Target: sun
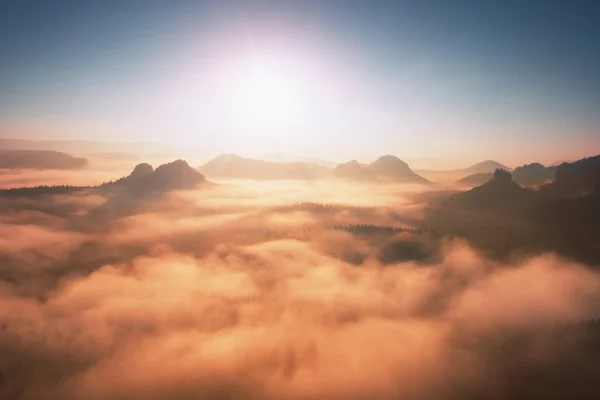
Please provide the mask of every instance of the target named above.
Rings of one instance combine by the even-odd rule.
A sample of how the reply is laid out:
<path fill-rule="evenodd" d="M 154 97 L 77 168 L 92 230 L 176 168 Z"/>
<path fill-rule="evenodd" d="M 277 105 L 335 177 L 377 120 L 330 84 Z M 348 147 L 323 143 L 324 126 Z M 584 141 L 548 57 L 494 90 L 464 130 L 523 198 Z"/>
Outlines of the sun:
<path fill-rule="evenodd" d="M 304 143 L 310 136 L 306 127 L 310 123 L 315 105 L 316 82 L 310 70 L 303 61 L 275 55 L 263 56 L 240 54 L 215 59 L 208 67 L 201 68 L 195 64 L 188 66 L 185 73 L 179 73 L 166 87 L 164 96 L 156 96 L 157 114 L 163 118 L 161 122 L 170 130 L 179 131 L 187 143 L 196 143 L 198 137 L 198 127 L 204 126 L 214 133 L 214 142 L 224 142 L 229 147 L 248 153 L 261 151 L 265 153 L 277 151 Z"/>
<path fill-rule="evenodd" d="M 299 104 L 299 89 L 286 71 L 268 64 L 256 62 L 239 73 L 235 85 L 236 89 L 232 101 L 233 117 L 246 128 L 262 129 L 283 128 L 293 124 Z"/>

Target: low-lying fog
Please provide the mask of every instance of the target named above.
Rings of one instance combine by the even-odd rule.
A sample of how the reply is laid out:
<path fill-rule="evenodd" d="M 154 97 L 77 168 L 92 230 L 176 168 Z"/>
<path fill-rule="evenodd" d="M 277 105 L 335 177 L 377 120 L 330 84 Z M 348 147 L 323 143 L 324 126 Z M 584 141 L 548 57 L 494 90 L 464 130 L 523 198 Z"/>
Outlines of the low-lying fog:
<path fill-rule="evenodd" d="M 492 399 L 597 398 L 599 335 L 590 336 L 582 323 L 600 316 L 600 276 L 590 268 L 546 252 L 509 264 L 485 258 L 466 242 L 422 229 L 422 186 L 367 185 L 324 182 L 272 182 L 230 181 L 193 190 L 174 192 L 125 207 L 99 194 L 50 195 L 0 198 L 0 399 Z M 22 175 L 20 184 L 27 185 L 32 180 Z"/>

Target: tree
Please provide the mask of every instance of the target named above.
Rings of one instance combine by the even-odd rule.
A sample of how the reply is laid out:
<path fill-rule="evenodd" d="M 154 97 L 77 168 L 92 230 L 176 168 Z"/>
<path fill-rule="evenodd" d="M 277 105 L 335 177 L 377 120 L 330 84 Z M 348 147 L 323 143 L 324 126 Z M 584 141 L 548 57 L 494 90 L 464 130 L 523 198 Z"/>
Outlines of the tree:
<path fill-rule="evenodd" d="M 507 184 L 512 182 L 512 175 L 505 169 L 497 168 L 494 172 L 493 178 L 494 182 L 500 183 L 503 184 Z"/>

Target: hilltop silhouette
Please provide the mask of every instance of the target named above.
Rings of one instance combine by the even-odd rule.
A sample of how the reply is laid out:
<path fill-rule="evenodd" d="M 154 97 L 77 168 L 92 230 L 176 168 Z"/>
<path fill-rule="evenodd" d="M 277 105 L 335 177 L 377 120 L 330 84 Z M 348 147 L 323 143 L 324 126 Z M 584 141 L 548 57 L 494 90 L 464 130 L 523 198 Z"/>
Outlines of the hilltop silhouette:
<path fill-rule="evenodd" d="M 496 161 L 492 160 L 486 160 L 481 162 L 480 162 L 469 167 L 459 170 L 462 173 L 468 174 L 487 173 L 492 173 L 498 169 L 508 170 L 508 167 Z"/>
<path fill-rule="evenodd" d="M 225 179 L 242 179 L 265 180 L 291 179 L 296 180 L 309 180 L 329 177 L 331 174 L 331 169 L 324 166 L 306 162 L 277 162 L 246 158 L 235 154 L 223 154 L 198 167 L 198 170 L 210 178 Z"/>
<path fill-rule="evenodd" d="M 588 157 L 574 162 L 561 164 L 556 169 L 554 181 L 552 183 L 542 186 L 540 189 L 544 194 L 555 197 L 575 197 L 585 195 L 594 191 L 596 185 L 600 180 L 600 154 L 592 157 Z"/>
<path fill-rule="evenodd" d="M 74 157 L 68 154 L 51 150 L 0 150 L 0 168 L 11 169 L 54 169 L 59 170 L 84 168 L 88 163 L 88 160 L 84 158 Z"/>
<path fill-rule="evenodd" d="M 151 175 L 154 171 L 153 167 L 150 164 L 146 163 L 140 163 L 142 164 L 138 164 L 127 178 L 132 179 L 137 179 L 145 177 Z"/>
<path fill-rule="evenodd" d="M 361 164 L 356 160 L 352 160 L 346 163 L 338 164 L 334 169 L 334 176 L 338 178 L 349 179 L 360 181 L 375 181 L 377 178 L 373 172 L 369 169 L 368 165 Z"/>
<path fill-rule="evenodd" d="M 539 163 L 531 163 L 515 168 L 512 173 L 515 180 L 517 182 L 521 185 L 528 186 L 539 186 L 550 182 L 554 179 L 557 168 L 553 166 L 547 167 Z"/>
<path fill-rule="evenodd" d="M 360 181 L 379 181 L 399 183 L 409 183 L 428 184 L 432 182 L 417 174 L 411 169 L 407 163 L 392 155 L 385 155 L 380 157 L 375 161 L 367 165 L 361 164 L 354 160 L 346 163 L 340 164 L 334 169 L 334 175 L 339 178 L 352 179 Z"/>
<path fill-rule="evenodd" d="M 401 183 L 419 183 L 426 184 L 430 183 L 428 180 L 413 172 L 407 163 L 392 155 L 385 155 L 380 157 L 369 165 L 369 170 L 379 177 Z"/>
<path fill-rule="evenodd" d="M 129 175 L 114 182 L 110 182 L 100 186 L 101 189 L 124 189 L 131 192 L 165 192 L 178 189 L 189 189 L 195 187 L 200 184 L 206 182 L 206 178 L 201 173 L 190 167 L 186 161 L 182 160 L 178 160 L 161 165 L 154 170 L 151 165 L 146 163 L 138 164 Z"/>
<path fill-rule="evenodd" d="M 455 205 L 475 209 L 519 208 L 530 204 L 539 198 L 538 194 L 531 190 L 521 187 L 513 178 L 510 172 L 504 169 L 497 169 L 492 175 L 492 179 L 487 182 L 468 191 L 451 197 Z"/>
<path fill-rule="evenodd" d="M 471 186 L 479 185 L 489 181 L 492 177 L 493 172 L 497 169 L 502 169 L 509 170 L 508 167 L 494 160 L 486 160 L 465 168 L 450 170 L 419 170 L 415 172 L 430 180 L 448 183 L 454 182 L 460 185 Z M 461 182 L 463 178 L 465 182 Z"/>

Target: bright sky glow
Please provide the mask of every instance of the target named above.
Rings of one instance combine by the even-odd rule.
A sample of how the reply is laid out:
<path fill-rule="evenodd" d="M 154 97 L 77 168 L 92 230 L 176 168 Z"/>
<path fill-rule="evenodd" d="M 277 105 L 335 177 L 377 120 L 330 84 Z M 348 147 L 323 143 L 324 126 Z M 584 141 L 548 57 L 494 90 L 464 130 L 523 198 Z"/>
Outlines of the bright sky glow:
<path fill-rule="evenodd" d="M 294 108 L 301 105 L 294 103 L 294 95 L 297 90 L 290 78 L 285 76 L 285 71 L 279 71 L 264 65 L 257 61 L 254 65 L 248 68 L 243 68 L 237 82 L 233 81 L 235 95 L 232 99 L 232 105 L 231 114 L 234 119 L 238 119 L 242 127 L 247 126 L 251 129 L 268 129 L 282 127 L 293 120 Z"/>
<path fill-rule="evenodd" d="M 394 153 L 403 158 L 452 158 L 461 164 L 493 157 L 510 164 L 531 156 L 532 147 L 540 151 L 539 161 L 585 156 L 600 143 L 600 52 L 597 2 L 557 5 L 553 2 L 482 2 L 459 0 L 450 7 L 446 1 L 415 2 L 398 0 L 348 1 L 253 0 L 233 1 L 147 1 L 61 2 L 53 5 L 25 0 L 0 6 L 0 138 L 22 135 L 34 139 L 80 139 L 116 141 L 148 141 L 251 155 L 279 152 L 308 155 L 337 160 L 370 159 L 384 153 Z"/>

